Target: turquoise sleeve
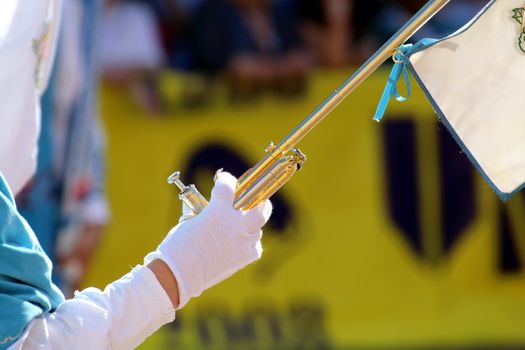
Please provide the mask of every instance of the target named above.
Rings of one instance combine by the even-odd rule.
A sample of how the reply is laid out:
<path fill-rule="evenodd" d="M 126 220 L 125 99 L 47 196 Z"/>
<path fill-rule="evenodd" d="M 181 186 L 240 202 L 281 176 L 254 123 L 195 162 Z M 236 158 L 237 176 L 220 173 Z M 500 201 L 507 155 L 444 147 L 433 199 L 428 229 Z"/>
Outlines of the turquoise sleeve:
<path fill-rule="evenodd" d="M 0 350 L 6 349 L 19 338 L 30 321 L 39 315 L 53 311 L 58 305 L 64 301 L 64 296 L 51 280 L 52 263 L 42 249 L 32 229 L 18 212 L 13 196 L 3 176 L 0 172 Z"/>

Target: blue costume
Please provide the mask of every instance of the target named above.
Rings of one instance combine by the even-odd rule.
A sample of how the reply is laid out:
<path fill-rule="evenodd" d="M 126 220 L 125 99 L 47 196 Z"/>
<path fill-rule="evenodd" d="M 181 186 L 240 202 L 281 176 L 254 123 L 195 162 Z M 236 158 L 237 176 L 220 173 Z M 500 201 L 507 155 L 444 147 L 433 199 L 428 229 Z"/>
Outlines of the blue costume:
<path fill-rule="evenodd" d="M 64 296 L 51 280 L 52 263 L 44 252 L 31 228 L 17 211 L 13 196 L 2 174 L 0 174 L 0 306 L 0 350 L 7 349 L 23 332 L 26 326 L 33 318 L 53 310 L 64 301 Z"/>

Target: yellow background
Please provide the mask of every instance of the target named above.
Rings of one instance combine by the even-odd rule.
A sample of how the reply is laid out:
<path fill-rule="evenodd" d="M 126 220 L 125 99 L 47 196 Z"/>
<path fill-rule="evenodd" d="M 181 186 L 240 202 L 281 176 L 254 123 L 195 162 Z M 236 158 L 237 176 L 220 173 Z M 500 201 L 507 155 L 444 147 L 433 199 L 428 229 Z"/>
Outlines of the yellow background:
<path fill-rule="evenodd" d="M 205 293 L 178 313 L 176 321 L 148 340 L 140 349 L 285 349 L 301 344 L 308 349 L 359 347 L 485 344 L 525 344 L 525 279 L 523 274 L 502 275 L 497 268 L 499 201 L 479 175 L 475 173 L 477 206 L 476 217 L 450 251 L 439 263 L 429 263 L 412 251 L 388 213 L 381 125 L 371 119 L 386 79 L 386 72 L 380 72 L 369 79 L 308 136 L 298 147 L 309 157 L 304 167 L 282 191 L 300 219 L 286 238 L 265 231 L 263 259 Z M 219 92 L 209 107 L 190 110 L 181 108 L 178 103 L 185 87 L 186 78 L 165 76 L 164 94 L 173 101 L 166 116 L 157 118 L 144 115 L 123 95 L 107 87 L 103 89 L 102 104 L 109 145 L 109 169 L 108 186 L 113 218 L 86 283 L 101 287 L 125 273 L 159 242 L 176 221 L 180 208 L 175 189 L 166 184 L 166 178 L 172 171 L 183 168 L 192 152 L 200 145 L 213 140 L 230 146 L 255 165 L 269 141 L 279 141 L 323 99 L 346 78 L 346 73 L 320 71 L 311 78 L 309 91 L 306 97 L 290 101 L 266 95 L 258 102 L 232 106 Z M 439 254 L 441 193 L 437 183 L 436 118 L 421 92 L 417 91 L 405 104 L 392 102 L 386 119 L 408 114 L 417 124 L 422 231 L 425 254 Z M 522 258 L 525 252 L 521 239 L 525 233 L 523 196 L 517 196 L 507 206 L 512 215 L 516 249 Z M 211 178 L 206 173 L 198 187 L 208 197 Z"/>

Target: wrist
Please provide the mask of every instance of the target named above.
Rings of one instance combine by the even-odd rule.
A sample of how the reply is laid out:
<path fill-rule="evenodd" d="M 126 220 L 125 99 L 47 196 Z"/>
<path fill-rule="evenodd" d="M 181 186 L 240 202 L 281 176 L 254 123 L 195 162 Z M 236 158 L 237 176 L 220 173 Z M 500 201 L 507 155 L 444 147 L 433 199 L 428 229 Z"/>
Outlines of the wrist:
<path fill-rule="evenodd" d="M 172 303 L 174 308 L 178 308 L 180 301 L 179 288 L 178 283 L 174 275 L 171 270 L 165 262 L 159 259 L 155 259 L 146 265 L 154 274 L 169 298 Z"/>

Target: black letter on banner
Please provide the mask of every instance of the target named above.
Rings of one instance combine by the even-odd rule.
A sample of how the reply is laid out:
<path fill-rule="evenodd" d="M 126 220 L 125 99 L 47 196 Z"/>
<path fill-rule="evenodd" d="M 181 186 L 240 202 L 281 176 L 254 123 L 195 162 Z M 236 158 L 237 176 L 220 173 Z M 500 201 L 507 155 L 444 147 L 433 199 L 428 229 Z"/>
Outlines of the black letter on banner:
<path fill-rule="evenodd" d="M 448 254 L 469 225 L 473 222 L 477 210 L 472 166 L 457 144 L 446 130 L 429 121 L 416 121 L 408 115 L 403 118 L 399 117 L 386 119 L 382 126 L 383 133 L 388 203 L 392 220 L 398 225 L 414 252 L 426 261 L 437 262 Z M 423 199 L 422 186 L 436 185 L 437 191 L 425 191 L 433 197 Z M 439 225 L 438 229 L 427 229 L 428 222 L 433 222 Z M 422 174 L 428 165 L 438 173 L 433 172 Z M 434 182 L 421 176 L 429 176 L 437 178 Z M 423 220 L 423 212 L 434 217 L 427 217 L 427 221 Z M 427 246 L 425 246 L 424 232 L 427 232 Z M 425 135 L 418 135 L 424 130 Z M 424 154 L 417 152 L 430 152 Z M 434 245 L 429 248 L 428 244 Z M 421 150 L 422 145 L 425 149 Z"/>
<path fill-rule="evenodd" d="M 245 311 L 242 323 L 244 331 L 243 333 L 247 342 L 246 345 L 251 344 L 250 348 L 257 349 L 278 349 L 283 348 L 283 340 L 282 322 L 276 310 L 269 301 L 258 301 L 251 304 Z"/>
<path fill-rule="evenodd" d="M 499 237 L 499 268 L 502 273 L 517 273 L 522 271 L 525 260 L 525 193 L 518 193 L 507 203 L 503 204 L 499 204 L 499 212 L 500 216 L 499 225 L 500 232 Z"/>
<path fill-rule="evenodd" d="M 290 312 L 291 330 L 293 339 L 294 349 L 317 350 L 327 350 L 331 348 L 327 335 L 325 327 L 325 314 L 323 306 L 320 301 L 304 299 L 302 300 L 295 300 L 290 307 Z"/>

